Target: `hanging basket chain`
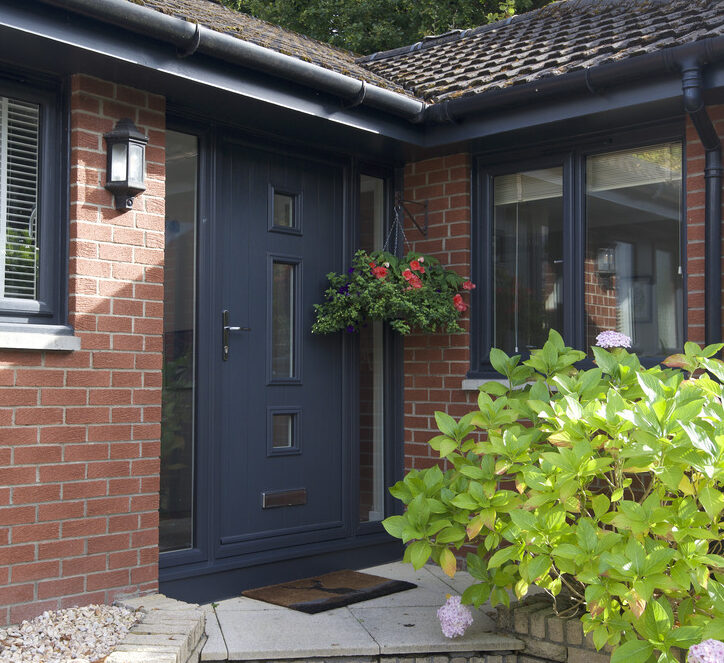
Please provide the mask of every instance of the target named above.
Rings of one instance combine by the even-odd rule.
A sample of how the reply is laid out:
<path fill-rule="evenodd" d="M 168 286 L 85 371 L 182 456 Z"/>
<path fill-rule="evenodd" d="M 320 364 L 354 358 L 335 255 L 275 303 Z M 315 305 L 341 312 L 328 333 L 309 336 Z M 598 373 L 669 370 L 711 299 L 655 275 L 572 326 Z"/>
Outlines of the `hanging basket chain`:
<path fill-rule="evenodd" d="M 398 236 L 402 236 L 403 244 L 402 248 L 405 249 L 408 245 L 408 241 L 404 230 L 404 226 L 400 219 L 400 204 L 398 203 L 394 205 L 393 216 L 393 220 L 383 246 L 382 250 L 397 256 L 398 254 Z M 393 251 L 390 251 L 390 240 L 394 237 Z"/>

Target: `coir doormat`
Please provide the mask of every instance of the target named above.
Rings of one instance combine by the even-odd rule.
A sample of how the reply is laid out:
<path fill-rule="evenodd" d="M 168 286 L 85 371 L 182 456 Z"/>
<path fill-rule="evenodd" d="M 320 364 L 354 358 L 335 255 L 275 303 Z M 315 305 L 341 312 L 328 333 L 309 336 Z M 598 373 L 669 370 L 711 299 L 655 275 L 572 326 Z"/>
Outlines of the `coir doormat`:
<path fill-rule="evenodd" d="M 343 570 L 314 577 L 243 591 L 244 596 L 306 613 L 313 614 L 367 600 L 414 588 L 415 584 L 409 582 L 389 579 L 368 574 L 349 570 Z"/>

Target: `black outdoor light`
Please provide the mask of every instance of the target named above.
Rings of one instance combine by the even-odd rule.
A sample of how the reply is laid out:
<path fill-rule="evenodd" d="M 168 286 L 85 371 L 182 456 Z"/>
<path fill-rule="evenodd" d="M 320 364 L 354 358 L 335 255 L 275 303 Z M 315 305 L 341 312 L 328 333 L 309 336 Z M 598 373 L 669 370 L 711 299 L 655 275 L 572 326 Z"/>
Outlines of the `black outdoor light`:
<path fill-rule="evenodd" d="M 114 129 L 104 135 L 107 147 L 107 179 L 105 187 L 114 195 L 114 202 L 116 210 L 127 210 L 133 208 L 133 198 L 146 189 L 144 182 L 145 172 L 145 150 L 148 139 L 135 125 L 130 119 L 125 118 L 118 121 Z"/>
<path fill-rule="evenodd" d="M 603 247 L 598 249 L 597 262 L 597 272 L 601 278 L 611 278 L 616 273 L 615 258 L 615 248 L 611 247 Z"/>

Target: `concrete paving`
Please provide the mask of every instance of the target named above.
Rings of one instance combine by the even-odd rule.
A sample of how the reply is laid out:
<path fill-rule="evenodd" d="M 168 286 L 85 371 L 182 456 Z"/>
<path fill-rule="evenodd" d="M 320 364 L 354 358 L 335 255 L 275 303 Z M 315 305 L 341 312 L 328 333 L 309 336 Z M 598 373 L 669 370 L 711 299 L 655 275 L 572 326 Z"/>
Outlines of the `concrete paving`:
<path fill-rule="evenodd" d="M 467 573 L 459 572 L 451 580 L 438 567 L 426 566 L 417 572 L 410 564 L 394 563 L 363 569 L 368 573 L 394 579 L 406 580 L 417 584 L 418 588 L 313 615 L 307 614 L 243 597 L 234 598 L 205 606 L 208 639 L 201 653 L 201 661 L 227 661 L 297 659 L 315 657 L 351 657 L 425 653 L 517 650 L 523 647 L 523 643 L 515 638 L 495 633 L 495 623 L 486 613 L 491 606 L 485 606 L 474 612 L 474 623 L 461 638 L 449 639 L 442 635 L 436 611 L 445 602 L 447 594 L 460 594 L 473 580 Z"/>

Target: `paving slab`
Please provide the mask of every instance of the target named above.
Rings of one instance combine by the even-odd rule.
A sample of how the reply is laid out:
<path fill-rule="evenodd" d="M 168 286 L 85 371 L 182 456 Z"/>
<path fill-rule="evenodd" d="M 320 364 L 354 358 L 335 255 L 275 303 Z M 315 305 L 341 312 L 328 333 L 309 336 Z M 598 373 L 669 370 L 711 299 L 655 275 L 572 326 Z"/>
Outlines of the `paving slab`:
<path fill-rule="evenodd" d="M 217 611 L 217 616 L 228 650 L 228 660 L 233 661 L 260 659 L 300 659 L 310 657 L 319 658 L 337 656 L 377 656 L 381 648 L 346 607 L 328 612 L 311 615 L 287 609 L 254 611 L 248 610 L 235 610 Z"/>
<path fill-rule="evenodd" d="M 213 604 L 213 607 L 217 613 L 229 611 L 252 611 L 275 610 L 289 610 L 285 607 L 241 596 L 220 601 Z"/>
<path fill-rule="evenodd" d="M 437 607 L 388 607 L 384 608 L 362 607 L 358 604 L 348 608 L 379 645 L 381 654 L 385 655 L 461 651 L 494 651 L 518 649 L 524 647 L 521 641 L 494 633 L 495 623 L 480 610 L 474 611 L 474 622 L 462 637 L 450 639 L 443 636 L 437 614 Z"/>
<path fill-rule="evenodd" d="M 465 589 L 476 582 L 474 578 L 467 572 L 463 571 L 457 571 L 454 577 L 450 578 L 438 565 L 426 565 L 424 568 L 432 575 L 439 580 L 449 586 L 454 594 L 462 595 Z"/>
<path fill-rule="evenodd" d="M 206 616 L 206 633 L 207 639 L 201 651 L 200 659 L 203 661 L 226 661 L 228 658 L 228 650 L 214 608 L 210 606 L 203 606 Z"/>
<path fill-rule="evenodd" d="M 410 564 L 395 563 L 362 570 L 364 572 L 383 577 L 411 582 L 417 585 L 416 588 L 373 599 L 352 605 L 371 607 L 393 607 L 432 606 L 438 607 L 446 601 L 446 595 L 451 593 L 451 587 L 429 572 L 426 567 L 416 571 Z"/>

